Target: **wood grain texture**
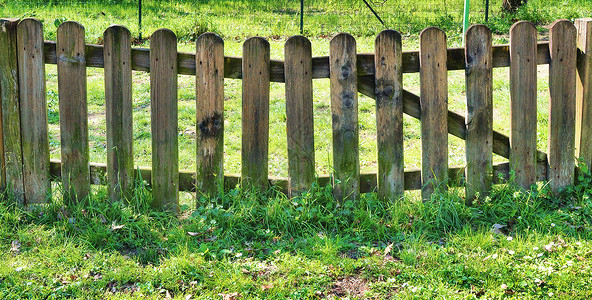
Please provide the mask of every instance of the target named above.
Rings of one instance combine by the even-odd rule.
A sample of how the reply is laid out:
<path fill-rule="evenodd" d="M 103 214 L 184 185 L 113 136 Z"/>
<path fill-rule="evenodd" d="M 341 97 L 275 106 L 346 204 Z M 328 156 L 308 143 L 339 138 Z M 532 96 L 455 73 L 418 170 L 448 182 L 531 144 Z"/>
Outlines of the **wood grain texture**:
<path fill-rule="evenodd" d="M 466 196 L 467 204 L 471 204 L 478 192 L 481 197 L 487 196 L 491 188 L 493 171 L 492 167 L 493 155 L 493 70 L 491 45 L 492 47 L 492 33 L 485 25 L 473 25 L 467 30 L 466 37 L 466 72 L 465 70 L 467 111 L 466 124 L 467 128 L 466 143 Z"/>
<path fill-rule="evenodd" d="M 401 36 L 397 31 L 385 30 L 378 35 L 375 41 L 375 80 L 377 135 L 378 167 L 378 185 L 377 194 L 381 199 L 396 200 L 400 199 L 404 193 L 403 112 L 402 61 L 402 47 Z"/>
<path fill-rule="evenodd" d="M 224 42 L 219 36 L 213 33 L 205 33 L 198 38 L 196 44 L 196 114 L 197 126 L 196 130 L 197 154 L 197 176 L 196 180 L 198 193 L 210 197 L 217 195 L 218 190 L 223 187 L 224 167 L 223 169 L 224 152 Z"/>
<path fill-rule="evenodd" d="M 269 78 L 270 70 L 270 46 L 268 41 L 263 38 L 257 37 L 251 37 L 243 45 L 243 63 L 242 68 L 243 72 L 242 89 L 242 159 L 241 174 L 244 185 L 259 188 L 268 186 L 268 158 L 269 136 L 269 94 L 270 82 Z"/>
<path fill-rule="evenodd" d="M 43 24 L 37 20 L 28 18 L 20 21 L 17 28 L 18 68 L 19 80 L 21 119 L 21 134 L 25 196 L 26 204 L 43 203 L 51 193 L 51 186 L 49 164 L 50 160 L 48 134 L 45 67 L 43 56 Z"/>
<path fill-rule="evenodd" d="M 130 200 L 133 194 L 134 183 L 133 178 L 134 165 L 133 154 L 133 126 L 132 93 L 131 46 L 131 35 L 128 29 L 122 26 L 111 26 L 105 30 L 103 37 L 105 67 L 104 71 L 105 83 L 107 145 L 108 186 L 109 196 L 112 201 Z"/>
<path fill-rule="evenodd" d="M 88 129 L 86 71 L 84 27 L 78 23 L 69 21 L 61 24 L 57 31 L 57 44 L 59 56 L 57 65 L 58 77 L 61 146 L 63 193 L 64 201 L 80 201 L 89 195 L 90 187 Z"/>
<path fill-rule="evenodd" d="M 528 190 L 536 181 L 536 164 L 537 110 L 537 91 L 536 38 L 536 29 L 533 23 L 522 21 L 514 24 L 510 30 L 510 55 L 511 59 L 510 72 L 510 93 L 511 101 L 510 116 L 511 120 L 510 127 L 510 142 L 511 148 L 509 161 L 511 168 L 515 174 L 515 181 L 518 186 Z"/>
<path fill-rule="evenodd" d="M 312 60 L 311 42 L 303 36 L 293 36 L 285 42 L 285 72 L 286 81 L 285 86 L 286 108 L 287 141 L 288 151 L 289 195 L 293 197 L 306 190 L 310 189 L 315 179 L 315 160 L 313 110 Z"/>
<path fill-rule="evenodd" d="M 17 38 L 17 29 L 18 19 L 0 19 L 0 95 L 2 111 L 3 148 L 4 152 L 2 167 L 3 177 L 3 183 L 10 188 L 18 204 L 25 204 L 22 152 L 20 131 L 21 133 L 18 67 Z"/>
<path fill-rule="evenodd" d="M 575 26 L 568 20 L 559 20 L 552 24 L 550 31 L 550 41 L 551 61 L 549 67 L 549 89 L 550 93 L 549 116 L 549 133 L 548 156 L 549 167 L 548 171 L 549 185 L 552 191 L 557 192 L 573 183 L 574 175 L 575 120 L 576 96 L 576 62 L 577 48 L 576 44 L 577 32 Z"/>
<path fill-rule="evenodd" d="M 151 97 L 151 120 L 152 142 L 152 207 L 172 211 L 178 211 L 178 192 L 179 188 L 178 163 L 178 118 L 177 85 L 177 39 L 174 33 L 167 29 L 159 29 L 150 36 L 150 62 L 152 69 L 150 75 Z"/>
<path fill-rule="evenodd" d="M 330 83 L 333 141 L 334 199 L 341 202 L 348 200 L 357 200 L 359 196 L 359 145 L 358 122 L 358 99 L 356 57 L 356 40 L 349 34 L 342 33 L 335 36 L 330 43 Z"/>
<path fill-rule="evenodd" d="M 447 189 L 448 173 L 448 156 L 447 103 L 448 99 L 446 59 L 446 35 L 440 28 L 430 27 L 420 33 L 420 86 L 421 120 L 422 158 L 422 198 L 425 202 L 430 199 L 434 191 Z"/>
<path fill-rule="evenodd" d="M 587 165 L 589 169 L 592 167 L 592 18 L 585 18 L 575 20 L 575 25 L 577 29 L 577 46 L 578 50 L 577 65 L 576 108 L 576 135 L 575 139 L 576 157 L 581 159 Z"/>
<path fill-rule="evenodd" d="M 447 70 L 465 70 L 465 48 L 447 48 Z M 132 70 L 150 72 L 149 49 L 135 48 L 132 51 Z M 357 68 L 358 76 L 375 75 L 374 54 L 360 53 L 357 57 Z M 402 62 L 402 73 L 419 73 L 419 50 L 403 51 Z M 195 54 L 178 52 L 178 73 L 185 75 L 195 75 Z M 493 68 L 510 66 L 509 45 L 495 45 L 492 50 L 493 60 Z M 225 56 L 225 78 L 242 79 L 242 58 Z M 86 48 L 88 66 L 100 68 L 104 67 L 103 53 L 103 46 L 88 44 Z M 313 58 L 313 79 L 324 78 L 329 78 L 329 56 L 321 56 Z M 270 60 L 270 82 L 284 82 L 284 62 L 277 60 Z M 549 64 L 549 57 L 548 42 L 542 41 L 537 44 L 537 64 Z M 56 64 L 55 41 L 45 41 L 45 59 L 47 64 Z"/>

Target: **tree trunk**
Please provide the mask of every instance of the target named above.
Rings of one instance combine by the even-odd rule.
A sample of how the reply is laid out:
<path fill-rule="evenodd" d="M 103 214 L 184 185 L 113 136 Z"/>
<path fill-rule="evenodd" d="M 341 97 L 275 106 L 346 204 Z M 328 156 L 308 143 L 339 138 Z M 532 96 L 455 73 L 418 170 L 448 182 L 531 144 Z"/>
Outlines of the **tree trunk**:
<path fill-rule="evenodd" d="M 504 11 L 509 12 L 514 12 L 521 6 L 527 3 L 528 0 L 503 0 L 502 7 Z"/>

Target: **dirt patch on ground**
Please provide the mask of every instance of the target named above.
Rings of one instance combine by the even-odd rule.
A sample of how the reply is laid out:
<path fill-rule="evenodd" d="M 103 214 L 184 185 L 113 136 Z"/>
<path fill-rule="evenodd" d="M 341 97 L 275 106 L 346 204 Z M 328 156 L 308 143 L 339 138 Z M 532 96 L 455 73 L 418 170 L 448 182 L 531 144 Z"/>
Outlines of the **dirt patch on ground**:
<path fill-rule="evenodd" d="M 358 276 L 350 276 L 338 279 L 334 284 L 328 296 L 347 297 L 354 298 L 354 299 L 358 298 L 362 299 L 369 290 L 366 280 Z"/>

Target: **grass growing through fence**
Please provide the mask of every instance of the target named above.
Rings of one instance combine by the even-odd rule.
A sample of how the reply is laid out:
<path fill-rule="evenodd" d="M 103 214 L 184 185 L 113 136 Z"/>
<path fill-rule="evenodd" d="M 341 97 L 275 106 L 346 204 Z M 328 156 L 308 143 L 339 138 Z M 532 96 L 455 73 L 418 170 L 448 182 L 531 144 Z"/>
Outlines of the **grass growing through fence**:
<path fill-rule="evenodd" d="M 545 186 L 528 192 L 516 190 L 510 185 L 496 186 L 492 194 L 468 208 L 455 190 L 434 196 L 430 202 L 422 203 L 418 197 L 408 195 L 403 201 L 388 203 L 377 200 L 375 194 L 366 194 L 357 202 L 334 203 L 330 188 L 314 188 L 300 197 L 289 199 L 273 190 L 266 193 L 235 189 L 216 199 L 202 199 L 196 210 L 193 202 L 184 204 L 178 217 L 149 209 L 150 192 L 139 185 L 130 204 L 108 202 L 103 189 L 99 189 L 82 205 L 64 205 L 58 201 L 26 209 L 16 207 L 7 194 L 0 202 L 0 295 L 3 299 L 20 298 L 163 298 L 169 296 L 179 299 L 195 298 L 212 299 L 236 296 L 243 298 L 290 298 L 295 299 L 336 297 L 365 298 L 494 298 L 506 296 L 518 298 L 590 298 L 592 246 L 592 198 L 591 177 L 587 174 L 580 185 L 570 188 L 559 196 L 551 196 Z"/>

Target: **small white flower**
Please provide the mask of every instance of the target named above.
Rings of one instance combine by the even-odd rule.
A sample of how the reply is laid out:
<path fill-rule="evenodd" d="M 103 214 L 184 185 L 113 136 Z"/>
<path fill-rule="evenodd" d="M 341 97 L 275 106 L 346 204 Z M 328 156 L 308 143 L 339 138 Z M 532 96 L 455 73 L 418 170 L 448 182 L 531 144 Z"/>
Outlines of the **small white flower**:
<path fill-rule="evenodd" d="M 507 237 L 507 241 L 512 241 L 513 239 L 513 237 L 509 236 Z"/>
<path fill-rule="evenodd" d="M 524 256 L 524 259 L 532 259 L 532 257 L 530 256 Z"/>
<path fill-rule="evenodd" d="M 418 288 L 417 287 L 413 287 L 411 290 L 413 294 L 414 293 L 417 292 Z"/>
<path fill-rule="evenodd" d="M 572 266 L 573 265 L 573 261 L 569 260 L 571 261 L 567 261 L 566 264 L 568 266 Z"/>
<path fill-rule="evenodd" d="M 551 227 L 555 227 L 556 226 L 555 223 L 551 223 Z"/>
<path fill-rule="evenodd" d="M 534 248 L 533 246 L 533 250 L 536 251 L 539 249 L 539 248 L 535 246 Z"/>
<path fill-rule="evenodd" d="M 553 297 L 554 293 L 553 292 L 549 292 L 548 295 L 549 297 Z"/>
<path fill-rule="evenodd" d="M 533 281 L 537 284 L 538 284 L 542 281 L 541 280 L 537 278 Z"/>
<path fill-rule="evenodd" d="M 512 250 L 510 250 L 509 249 L 508 254 L 513 255 L 516 253 Z"/>
<path fill-rule="evenodd" d="M 498 257 L 497 253 L 496 253 L 492 255 L 492 258 L 495 259 Z"/>
<path fill-rule="evenodd" d="M 576 242 L 577 247 L 578 246 L 581 246 L 581 242 L 577 241 L 579 242 Z"/>
<path fill-rule="evenodd" d="M 538 255 L 537 253 L 537 258 L 543 256 L 543 253 L 539 253 Z"/>

